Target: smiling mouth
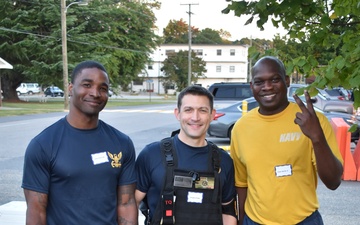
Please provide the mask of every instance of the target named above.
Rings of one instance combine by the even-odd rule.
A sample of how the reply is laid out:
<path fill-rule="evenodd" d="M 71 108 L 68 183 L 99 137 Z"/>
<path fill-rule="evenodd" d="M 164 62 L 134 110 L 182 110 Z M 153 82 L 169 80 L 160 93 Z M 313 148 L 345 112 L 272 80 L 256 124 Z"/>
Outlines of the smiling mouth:
<path fill-rule="evenodd" d="M 263 95 L 262 97 L 265 99 L 273 99 L 271 98 L 275 97 L 276 94 L 273 94 L 269 95 Z"/>
<path fill-rule="evenodd" d="M 191 127 L 201 127 L 203 125 L 197 124 L 190 124 Z"/>
<path fill-rule="evenodd" d="M 88 103 L 92 105 L 101 105 L 101 102 L 89 101 L 85 101 Z"/>

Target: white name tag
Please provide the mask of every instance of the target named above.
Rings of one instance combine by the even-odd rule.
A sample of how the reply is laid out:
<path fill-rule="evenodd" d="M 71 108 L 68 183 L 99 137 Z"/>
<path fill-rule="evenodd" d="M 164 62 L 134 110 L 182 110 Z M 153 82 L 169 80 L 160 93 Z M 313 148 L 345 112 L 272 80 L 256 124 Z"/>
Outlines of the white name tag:
<path fill-rule="evenodd" d="M 203 193 L 193 192 L 188 192 L 187 201 L 187 202 L 196 203 L 202 203 L 203 197 Z"/>
<path fill-rule="evenodd" d="M 275 173 L 277 177 L 290 176 L 292 175 L 292 166 L 290 165 L 279 165 L 281 166 L 276 166 L 275 169 Z"/>
<path fill-rule="evenodd" d="M 96 153 L 91 155 L 94 166 L 95 165 L 107 162 L 109 162 L 106 152 L 99 152 L 101 153 Z"/>

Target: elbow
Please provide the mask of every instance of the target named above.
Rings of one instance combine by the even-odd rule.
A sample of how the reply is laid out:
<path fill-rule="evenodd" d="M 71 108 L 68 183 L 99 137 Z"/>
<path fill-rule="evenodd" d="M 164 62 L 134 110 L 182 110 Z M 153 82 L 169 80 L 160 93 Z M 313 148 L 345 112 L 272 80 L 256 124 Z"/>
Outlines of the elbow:
<path fill-rule="evenodd" d="M 333 182 L 332 184 L 328 184 L 325 186 L 329 189 L 334 191 L 335 190 L 339 187 L 341 183 L 341 179 L 337 182 Z"/>
<path fill-rule="evenodd" d="M 331 190 L 335 190 L 340 186 L 342 179 L 343 170 L 341 167 L 341 171 L 340 169 L 336 176 L 329 180 L 325 184 L 326 187 Z"/>

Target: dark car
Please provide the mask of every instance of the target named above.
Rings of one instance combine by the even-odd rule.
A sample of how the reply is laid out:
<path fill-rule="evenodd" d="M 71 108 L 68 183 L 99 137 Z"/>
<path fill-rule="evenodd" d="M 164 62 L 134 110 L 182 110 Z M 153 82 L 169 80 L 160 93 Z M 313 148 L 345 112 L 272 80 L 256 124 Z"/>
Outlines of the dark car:
<path fill-rule="evenodd" d="M 213 84 L 209 87 L 209 91 L 213 94 L 214 98 L 214 109 L 223 108 L 239 101 L 253 96 L 249 83 L 231 82 L 219 82 L 221 83 L 215 83 Z"/>
<path fill-rule="evenodd" d="M 228 138 L 231 139 L 231 132 L 235 123 L 242 115 L 243 100 L 225 108 L 217 110 L 213 121 L 211 122 L 207 132 L 209 136 L 224 138 Z M 330 120 L 333 118 L 342 118 L 350 127 L 354 123 L 354 119 L 352 114 L 330 111 L 338 106 L 335 104 L 342 101 L 329 101 L 324 107 L 324 111 L 319 109 L 314 106 L 314 110 L 321 112 Z M 247 102 L 248 111 L 249 111 L 259 106 L 255 98 L 252 97 L 244 100 Z M 356 131 L 351 134 L 351 141 L 356 143 L 359 139 L 359 126 Z M 289 102 L 295 102 L 294 98 L 288 96 Z"/>
<path fill-rule="evenodd" d="M 63 97 L 64 95 L 63 89 L 62 91 L 59 87 L 55 86 L 51 86 L 53 87 L 47 87 L 44 92 L 45 97 L 49 96 L 54 97 L 60 96 Z"/>

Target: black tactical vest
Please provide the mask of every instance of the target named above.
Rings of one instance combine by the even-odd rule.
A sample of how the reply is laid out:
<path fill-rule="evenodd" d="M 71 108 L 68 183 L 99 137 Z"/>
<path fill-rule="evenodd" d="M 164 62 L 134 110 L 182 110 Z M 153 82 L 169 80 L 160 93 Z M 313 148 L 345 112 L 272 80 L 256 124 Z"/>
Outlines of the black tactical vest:
<path fill-rule="evenodd" d="M 157 206 L 150 224 L 155 225 L 161 224 L 166 225 L 222 225 L 221 193 L 220 180 L 220 151 L 215 144 L 208 142 L 209 149 L 208 166 L 208 171 L 187 171 L 177 169 L 177 160 L 176 151 L 173 150 L 174 147 L 173 138 L 166 138 L 161 141 L 162 155 L 166 168 L 166 173 L 164 185 L 161 195 L 161 199 Z"/>

